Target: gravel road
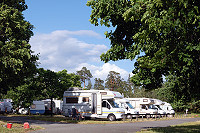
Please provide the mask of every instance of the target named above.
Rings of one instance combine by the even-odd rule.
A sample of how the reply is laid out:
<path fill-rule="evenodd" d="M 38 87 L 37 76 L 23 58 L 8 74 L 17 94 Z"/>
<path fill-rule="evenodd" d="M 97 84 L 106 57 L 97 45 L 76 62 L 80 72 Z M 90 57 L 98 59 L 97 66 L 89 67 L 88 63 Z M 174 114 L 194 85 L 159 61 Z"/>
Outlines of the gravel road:
<path fill-rule="evenodd" d="M 171 125 L 175 125 L 187 122 L 200 121 L 200 118 L 193 118 L 173 119 L 169 120 L 153 121 L 147 121 L 130 123 L 116 124 L 69 124 L 63 123 L 47 122 L 35 120 L 28 120 L 27 117 L 10 117 L 0 116 L 0 120 L 5 120 L 13 122 L 18 122 L 20 123 L 29 122 L 30 126 L 33 125 L 38 125 L 45 128 L 44 130 L 40 130 L 31 132 L 32 133 L 75 133 L 133 133 L 141 130 L 142 129 L 157 127 L 166 127 Z"/>

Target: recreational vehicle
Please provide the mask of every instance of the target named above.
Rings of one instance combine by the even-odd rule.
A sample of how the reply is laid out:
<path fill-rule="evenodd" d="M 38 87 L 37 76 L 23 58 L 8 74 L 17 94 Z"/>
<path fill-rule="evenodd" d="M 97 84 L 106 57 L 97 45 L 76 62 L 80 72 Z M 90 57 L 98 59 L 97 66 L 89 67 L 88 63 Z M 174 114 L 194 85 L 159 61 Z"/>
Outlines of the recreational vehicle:
<path fill-rule="evenodd" d="M 127 98 L 130 102 L 133 107 L 139 111 L 139 114 L 157 114 L 158 112 L 157 108 L 155 107 L 154 102 L 151 98 Z"/>
<path fill-rule="evenodd" d="M 175 113 L 175 112 L 170 103 L 164 102 L 163 103 L 163 104 L 159 106 L 166 112 L 166 114 L 174 115 Z"/>
<path fill-rule="evenodd" d="M 139 114 L 139 110 L 138 112 L 130 103 L 128 99 L 124 98 L 119 98 L 121 99 L 117 98 L 116 97 L 115 101 L 119 106 L 121 108 L 125 111 L 125 114 L 128 119 L 133 118 L 131 117 L 136 117 L 137 114 Z"/>
<path fill-rule="evenodd" d="M 63 97 L 63 115 L 66 116 L 70 116 L 73 107 L 76 108 L 81 115 L 86 118 L 107 118 L 111 121 L 113 121 L 117 119 L 122 119 L 125 112 L 123 109 L 119 108 L 119 106 L 115 103 L 114 99 L 117 98 L 122 98 L 121 94 L 118 92 L 102 90 L 77 90 L 73 91 L 65 91 Z"/>
<path fill-rule="evenodd" d="M 160 107 L 165 103 L 158 99 L 152 99 L 154 100 L 154 104 L 158 111 L 158 114 L 161 114 L 165 115 L 167 113 Z"/>
<path fill-rule="evenodd" d="M 33 101 L 33 103 L 30 107 L 30 113 L 33 114 L 44 114 L 45 112 L 45 106 L 44 101 Z"/>

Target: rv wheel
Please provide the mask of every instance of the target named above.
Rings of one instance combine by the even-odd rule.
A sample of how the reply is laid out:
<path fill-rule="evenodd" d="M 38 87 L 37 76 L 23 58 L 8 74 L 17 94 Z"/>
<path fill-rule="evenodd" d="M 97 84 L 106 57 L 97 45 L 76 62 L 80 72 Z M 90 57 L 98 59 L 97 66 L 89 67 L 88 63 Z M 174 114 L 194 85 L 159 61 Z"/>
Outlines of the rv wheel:
<path fill-rule="evenodd" d="M 131 119 L 132 117 L 132 115 L 128 114 L 127 117 L 127 119 Z"/>
<path fill-rule="evenodd" d="M 115 115 L 111 114 L 108 116 L 108 119 L 111 121 L 115 121 L 116 119 Z"/>

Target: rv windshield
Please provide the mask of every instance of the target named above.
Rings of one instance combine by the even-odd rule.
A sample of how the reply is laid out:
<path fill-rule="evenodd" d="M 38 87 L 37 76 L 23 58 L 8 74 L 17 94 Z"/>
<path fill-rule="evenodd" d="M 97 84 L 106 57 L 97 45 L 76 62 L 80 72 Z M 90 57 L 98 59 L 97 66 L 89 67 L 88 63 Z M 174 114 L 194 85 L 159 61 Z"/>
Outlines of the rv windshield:
<path fill-rule="evenodd" d="M 113 99 L 108 99 L 110 100 L 107 100 L 111 105 L 113 108 L 119 108 L 118 104 L 113 101 Z"/>
<path fill-rule="evenodd" d="M 151 109 L 158 109 L 154 106 L 156 105 L 151 104 L 153 105 L 148 105 L 148 108 Z"/>
<path fill-rule="evenodd" d="M 159 105 L 156 105 L 156 107 L 160 110 L 162 110 Z"/>
<path fill-rule="evenodd" d="M 130 109 L 134 109 L 134 107 L 128 102 L 125 103 L 129 106 Z"/>

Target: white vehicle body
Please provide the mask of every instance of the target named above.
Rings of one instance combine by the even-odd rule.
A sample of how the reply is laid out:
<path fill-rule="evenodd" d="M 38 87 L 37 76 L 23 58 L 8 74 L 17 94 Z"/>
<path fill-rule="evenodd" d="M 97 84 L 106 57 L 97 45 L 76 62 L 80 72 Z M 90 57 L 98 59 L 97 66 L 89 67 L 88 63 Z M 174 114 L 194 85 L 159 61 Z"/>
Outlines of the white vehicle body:
<path fill-rule="evenodd" d="M 44 114 L 45 112 L 45 106 L 44 101 L 33 101 L 33 103 L 30 107 L 30 113 L 33 114 Z"/>
<path fill-rule="evenodd" d="M 140 112 L 138 113 L 140 114 L 158 114 L 158 111 L 154 104 L 154 101 L 150 98 L 127 98 L 130 102 L 133 107 Z"/>
<path fill-rule="evenodd" d="M 5 111 L 4 102 L 0 102 L 0 113 L 5 113 Z"/>
<path fill-rule="evenodd" d="M 165 104 L 163 103 L 165 102 L 160 101 L 162 100 L 156 99 L 152 99 L 154 100 L 154 104 L 158 111 L 158 114 L 162 114 L 165 115 L 167 113 L 160 107 Z"/>
<path fill-rule="evenodd" d="M 19 108 L 18 113 L 23 114 L 28 114 L 28 110 L 30 109 L 27 108 Z"/>
<path fill-rule="evenodd" d="M 175 112 L 170 103 L 164 102 L 163 101 L 164 104 L 160 106 L 166 113 L 167 114 L 174 115 L 175 113 Z"/>
<path fill-rule="evenodd" d="M 123 109 L 119 108 L 117 104 L 114 102 L 114 98 L 122 98 L 122 96 L 119 92 L 100 90 L 77 90 L 73 91 L 65 91 L 63 97 L 63 115 L 65 116 L 69 116 L 73 106 L 81 113 L 83 117 L 98 118 L 107 118 L 112 121 L 116 119 L 122 119 L 125 112 Z"/>
<path fill-rule="evenodd" d="M 44 105 L 45 105 L 45 114 L 51 114 L 51 112 L 54 114 L 56 113 L 55 102 L 52 100 L 52 109 L 51 109 L 51 99 L 45 99 L 45 100 L 42 100 L 44 102 Z M 52 110 L 53 109 L 53 110 Z M 52 111 L 51 110 L 52 110 Z"/>
<path fill-rule="evenodd" d="M 115 101 L 119 106 L 121 108 L 125 111 L 125 114 L 127 118 L 136 117 L 137 114 L 139 114 L 139 111 L 134 108 L 130 103 L 128 99 L 124 98 L 119 98 L 121 99 L 117 98 L 116 97 Z"/>
<path fill-rule="evenodd" d="M 53 99 L 53 100 L 55 103 L 56 113 L 58 114 L 62 112 L 63 102 L 62 100 Z"/>
<path fill-rule="evenodd" d="M 12 113 L 12 111 L 13 107 L 11 102 L 6 99 L 5 99 L 1 102 L 0 103 L 0 113 Z"/>

